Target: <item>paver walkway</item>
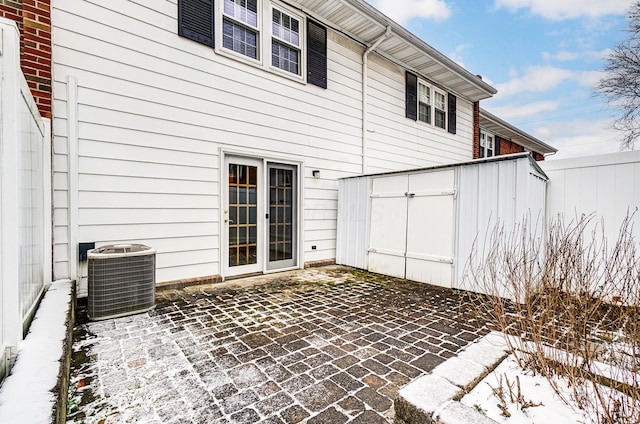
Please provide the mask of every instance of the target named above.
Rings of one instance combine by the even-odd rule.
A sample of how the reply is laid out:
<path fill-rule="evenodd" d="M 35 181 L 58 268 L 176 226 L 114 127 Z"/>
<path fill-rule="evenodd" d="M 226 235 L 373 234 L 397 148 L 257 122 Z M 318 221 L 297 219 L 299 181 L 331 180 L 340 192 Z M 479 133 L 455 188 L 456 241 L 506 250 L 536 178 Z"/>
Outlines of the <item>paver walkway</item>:
<path fill-rule="evenodd" d="M 69 401 L 69 422 L 106 423 L 132 422 L 139 423 L 361 423 L 372 424 L 393 422 L 393 400 L 401 386 L 429 371 L 486 332 L 452 290 L 374 275 L 339 267 L 327 267 L 253 278 L 219 285 L 158 292 L 157 308 L 147 313 L 99 322 L 86 322 L 81 313 L 74 334 L 74 353 Z"/>

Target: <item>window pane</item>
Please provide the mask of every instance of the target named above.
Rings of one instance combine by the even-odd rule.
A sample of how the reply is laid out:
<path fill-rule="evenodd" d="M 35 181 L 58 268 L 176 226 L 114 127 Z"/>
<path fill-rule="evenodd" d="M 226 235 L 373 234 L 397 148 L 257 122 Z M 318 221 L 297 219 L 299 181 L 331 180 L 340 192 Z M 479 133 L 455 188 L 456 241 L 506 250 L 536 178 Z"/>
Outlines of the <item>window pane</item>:
<path fill-rule="evenodd" d="M 435 104 L 435 108 L 444 111 L 445 109 L 445 98 L 444 94 L 437 92 L 435 92 L 434 99 Z"/>
<path fill-rule="evenodd" d="M 436 91 L 434 94 L 434 106 L 435 110 L 434 115 L 434 122 L 435 126 L 439 127 L 444 129 L 446 125 L 445 122 L 446 117 L 445 100 L 445 95 Z"/>
<path fill-rule="evenodd" d="M 224 13 L 229 16 L 239 21 L 257 28 L 257 0 L 224 0 Z"/>
<path fill-rule="evenodd" d="M 229 219 L 231 223 L 237 223 L 238 217 L 238 207 L 230 206 L 229 211 Z"/>
<path fill-rule="evenodd" d="M 223 23 L 223 47 L 241 54 L 254 59 L 257 59 L 257 33 L 225 20 Z"/>
<path fill-rule="evenodd" d="M 419 104 L 418 117 L 419 120 L 426 123 L 431 123 L 431 107 L 427 105 L 420 102 Z"/>
<path fill-rule="evenodd" d="M 278 68 L 295 74 L 299 74 L 299 51 L 274 40 L 272 43 L 272 65 Z"/>
<path fill-rule="evenodd" d="M 418 120 L 427 123 L 431 123 L 431 88 L 423 84 L 419 83 L 418 86 Z"/>
<path fill-rule="evenodd" d="M 431 101 L 430 100 L 430 87 L 426 86 L 422 84 L 419 84 L 419 101 L 428 105 L 430 105 Z"/>
<path fill-rule="evenodd" d="M 441 110 L 436 109 L 435 112 L 435 126 L 439 127 L 440 128 L 445 128 L 445 112 Z"/>
<path fill-rule="evenodd" d="M 295 46 L 299 46 L 299 21 L 296 19 L 274 8 L 272 16 L 272 35 Z"/>

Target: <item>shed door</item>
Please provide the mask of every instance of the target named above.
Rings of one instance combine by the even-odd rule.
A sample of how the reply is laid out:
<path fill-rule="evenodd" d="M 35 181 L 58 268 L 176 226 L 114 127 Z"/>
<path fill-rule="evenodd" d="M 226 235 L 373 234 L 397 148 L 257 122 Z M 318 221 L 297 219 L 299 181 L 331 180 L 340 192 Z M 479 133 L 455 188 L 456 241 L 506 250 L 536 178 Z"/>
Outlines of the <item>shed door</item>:
<path fill-rule="evenodd" d="M 403 278 L 405 274 L 406 231 L 407 217 L 407 205 L 408 175 L 400 175 L 372 179 L 371 206 L 371 226 L 368 270 L 382 274 Z"/>
<path fill-rule="evenodd" d="M 448 287 L 452 285 L 455 220 L 455 172 L 453 169 L 419 174 L 387 176 L 373 179 L 371 197 L 371 231 L 368 269 L 374 272 Z"/>
<path fill-rule="evenodd" d="M 446 170 L 437 172 L 409 175 L 409 191 L 407 221 L 406 278 L 412 280 L 440 285 L 448 287 L 452 286 L 453 271 L 454 233 L 455 229 L 454 220 L 455 213 L 454 202 L 455 170 Z"/>

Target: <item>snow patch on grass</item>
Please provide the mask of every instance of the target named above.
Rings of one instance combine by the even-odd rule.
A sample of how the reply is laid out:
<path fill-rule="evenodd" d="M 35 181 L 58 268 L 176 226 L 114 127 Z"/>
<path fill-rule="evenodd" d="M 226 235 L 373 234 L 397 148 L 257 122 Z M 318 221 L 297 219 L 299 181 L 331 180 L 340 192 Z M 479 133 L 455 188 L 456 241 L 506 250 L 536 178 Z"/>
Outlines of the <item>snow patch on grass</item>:
<path fill-rule="evenodd" d="M 570 391 L 565 382 L 560 379 L 554 380 L 565 394 L 566 403 L 555 393 L 548 380 L 541 376 L 535 376 L 525 372 L 518 366 L 513 356 L 509 356 L 491 373 L 475 386 L 475 388 L 461 399 L 461 403 L 477 410 L 485 414 L 490 418 L 500 423 L 518 424 L 541 423 L 547 422 L 549 423 L 590 422 L 589 417 L 570 400 Z M 500 377 L 502 377 L 502 385 L 506 407 L 511 415 L 510 417 L 505 417 L 498 405 L 501 401 L 493 392 L 492 388 L 497 389 L 500 385 Z M 543 405 L 521 408 L 522 403 L 517 400 L 518 391 L 517 386 L 518 379 L 523 402 Z M 510 395 L 506 380 L 512 386 L 513 402 Z"/>

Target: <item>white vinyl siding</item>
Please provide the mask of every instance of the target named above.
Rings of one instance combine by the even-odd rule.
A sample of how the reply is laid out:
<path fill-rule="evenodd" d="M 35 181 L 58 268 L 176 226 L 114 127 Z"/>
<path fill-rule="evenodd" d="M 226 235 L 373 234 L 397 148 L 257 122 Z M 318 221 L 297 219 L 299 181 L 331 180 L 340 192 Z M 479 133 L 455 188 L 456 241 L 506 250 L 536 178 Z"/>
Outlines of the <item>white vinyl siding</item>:
<path fill-rule="evenodd" d="M 367 136 L 369 145 L 368 156 L 369 165 L 367 172 L 383 172 L 408 169 L 472 159 L 473 119 L 472 115 L 473 103 L 461 97 L 458 98 L 457 111 L 457 134 L 451 134 L 433 126 L 405 118 L 405 71 L 372 53 L 369 57 L 369 111 Z"/>
<path fill-rule="evenodd" d="M 68 276 L 69 245 L 68 136 L 70 124 L 78 129 L 78 241 L 104 244 L 138 242 L 157 249 L 157 282 L 220 275 L 220 229 L 221 150 L 303 162 L 301 213 L 303 262 L 336 258 L 337 178 L 355 175 L 362 171 L 362 47 L 332 31 L 328 31 L 328 90 L 305 84 L 259 66 L 252 66 L 233 55 L 216 54 L 211 48 L 177 35 L 177 1 L 53 0 L 52 7 L 54 50 L 54 230 L 56 278 Z M 417 167 L 471 158 L 472 103 L 459 99 L 457 136 L 432 127 L 427 130 L 404 118 L 404 70 L 372 54 L 370 58 L 369 101 L 369 171 Z M 67 77 L 78 79 L 77 123 L 67 121 Z M 310 172 L 318 169 L 322 178 L 314 179 Z M 271 35 L 271 27 L 261 29 Z"/>

